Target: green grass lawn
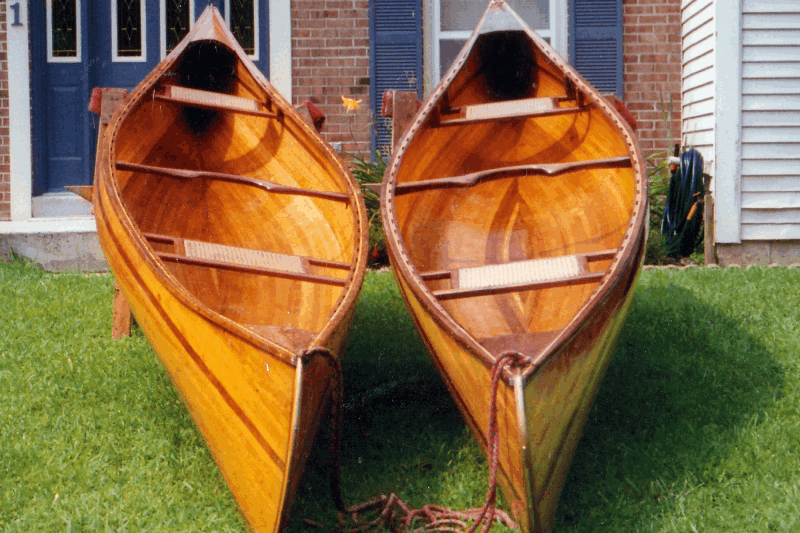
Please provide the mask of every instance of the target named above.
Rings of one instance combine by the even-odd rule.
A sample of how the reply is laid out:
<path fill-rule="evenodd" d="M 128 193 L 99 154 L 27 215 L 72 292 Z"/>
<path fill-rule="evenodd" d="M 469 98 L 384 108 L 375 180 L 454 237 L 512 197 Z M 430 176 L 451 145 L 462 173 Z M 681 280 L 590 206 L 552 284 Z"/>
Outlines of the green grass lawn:
<path fill-rule="evenodd" d="M 555 532 L 669 532 L 800 531 L 800 269 L 696 270 L 644 272 L 639 280 L 630 316 L 581 440 L 561 500 Z M 48 274 L 27 263 L 0 263 L 0 532 L 159 531 L 247 531 L 232 498 L 190 418 L 141 332 L 119 342 L 110 339 L 112 277 Z M 430 502 L 460 509 L 481 504 L 486 490 L 487 467 L 416 336 L 390 274 L 369 273 L 362 293 L 345 363 L 344 498 L 349 503 L 360 502 L 382 492 L 396 492 L 414 507 Z M 327 439 L 323 433 L 308 464 L 290 518 L 289 533 L 318 531 L 303 519 L 332 525 L 335 521 L 324 462 Z"/>

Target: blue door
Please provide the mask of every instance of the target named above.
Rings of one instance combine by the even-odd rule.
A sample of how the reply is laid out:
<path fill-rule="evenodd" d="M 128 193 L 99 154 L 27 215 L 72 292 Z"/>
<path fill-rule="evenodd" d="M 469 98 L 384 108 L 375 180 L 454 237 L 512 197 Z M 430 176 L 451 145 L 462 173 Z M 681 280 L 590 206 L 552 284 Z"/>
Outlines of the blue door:
<path fill-rule="evenodd" d="M 98 117 L 87 110 L 92 87 L 134 88 L 186 34 L 197 17 L 214 0 L 50 0 L 46 2 L 30 2 L 32 72 L 31 76 L 34 160 L 33 195 L 63 191 L 65 185 L 92 184 L 97 135 Z M 221 0 L 216 3 L 234 34 L 262 72 L 268 73 L 267 0 Z"/>

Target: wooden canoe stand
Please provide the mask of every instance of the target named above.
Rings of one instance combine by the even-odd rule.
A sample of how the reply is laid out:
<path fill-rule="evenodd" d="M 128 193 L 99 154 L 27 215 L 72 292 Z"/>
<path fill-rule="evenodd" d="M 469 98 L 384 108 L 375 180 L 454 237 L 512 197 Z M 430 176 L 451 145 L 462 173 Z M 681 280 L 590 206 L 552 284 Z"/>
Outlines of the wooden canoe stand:
<path fill-rule="evenodd" d="M 98 129 L 98 147 L 102 141 L 111 117 L 127 95 L 127 91 L 123 89 L 109 88 L 94 88 L 92 94 L 88 109 L 101 117 Z M 114 286 L 112 338 L 117 339 L 131 335 L 131 326 L 135 319 L 132 314 L 128 303 L 122 293 L 116 280 Z M 323 126 L 326 118 L 324 113 L 310 101 L 306 101 L 295 107 L 303 120 L 315 129 L 319 133 Z M 67 189 L 90 202 L 93 202 L 94 192 L 94 186 L 68 186 Z"/>
<path fill-rule="evenodd" d="M 100 119 L 98 130 L 98 147 L 101 143 L 111 117 L 127 95 L 127 90 L 111 88 L 94 88 L 92 94 L 89 105 L 89 110 L 99 115 Z M 118 339 L 130 335 L 133 318 L 128 304 L 121 292 L 118 284 L 115 280 L 114 286 L 112 338 Z M 75 186 L 66 188 L 93 203 L 94 187 Z"/>
<path fill-rule="evenodd" d="M 382 98 L 382 102 L 381 115 L 388 118 L 392 118 L 392 124 L 391 129 L 392 137 L 391 141 L 393 149 L 402 137 L 406 129 L 412 122 L 421 106 L 421 103 L 415 91 L 402 91 L 389 89 L 384 92 Z"/>

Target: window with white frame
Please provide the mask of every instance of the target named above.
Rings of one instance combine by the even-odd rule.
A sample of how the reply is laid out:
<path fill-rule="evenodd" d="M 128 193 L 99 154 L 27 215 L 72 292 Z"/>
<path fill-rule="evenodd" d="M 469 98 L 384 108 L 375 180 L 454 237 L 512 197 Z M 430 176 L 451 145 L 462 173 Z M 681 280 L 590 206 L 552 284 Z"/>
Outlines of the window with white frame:
<path fill-rule="evenodd" d="M 487 3 L 470 0 L 428 0 L 430 6 L 429 33 L 432 43 L 431 52 L 426 59 L 426 78 L 436 85 L 469 38 L 485 9 Z M 558 52 L 563 55 L 567 56 L 567 0 L 506 0 L 509 5 L 520 17 Z"/>
<path fill-rule="evenodd" d="M 229 28 L 246 54 L 254 60 L 259 60 L 259 19 L 258 2 L 255 0 L 225 0 L 225 19 Z"/>
<path fill-rule="evenodd" d="M 194 11 L 194 0 L 161 0 L 160 24 L 161 34 L 161 55 L 162 59 L 177 46 L 190 30 L 195 20 Z"/>
<path fill-rule="evenodd" d="M 80 0 L 50 0 L 46 4 L 47 48 L 48 62 L 77 63 L 81 61 L 81 5 Z"/>
<path fill-rule="evenodd" d="M 111 0 L 111 26 L 112 60 L 116 62 L 145 62 L 147 58 L 146 43 L 145 0 Z"/>

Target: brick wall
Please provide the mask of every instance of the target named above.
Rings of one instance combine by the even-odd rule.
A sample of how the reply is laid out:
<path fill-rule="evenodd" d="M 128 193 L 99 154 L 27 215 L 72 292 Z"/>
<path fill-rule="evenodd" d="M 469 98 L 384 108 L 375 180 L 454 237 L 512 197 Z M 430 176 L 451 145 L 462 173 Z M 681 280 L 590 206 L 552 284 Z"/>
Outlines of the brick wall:
<path fill-rule="evenodd" d="M 639 144 L 644 156 L 671 151 L 673 144 L 680 141 L 681 79 L 681 0 L 623 0 L 623 57 L 624 61 L 623 100 L 637 119 Z M 663 114 L 671 109 L 671 120 L 665 119 Z"/>
<path fill-rule="evenodd" d="M 369 155 L 372 126 L 369 93 L 370 82 L 369 61 L 369 13 L 368 0 L 292 0 L 292 53 L 293 99 L 295 104 L 311 99 L 328 116 L 322 135 L 330 143 L 342 143 L 344 150 L 364 156 Z M 342 105 L 342 96 L 360 101 L 360 110 L 347 112 Z"/>
<path fill-rule="evenodd" d="M 9 101 L 7 43 L 7 18 L 6 9 L 0 9 L 0 221 L 10 220 L 10 172 Z"/>

